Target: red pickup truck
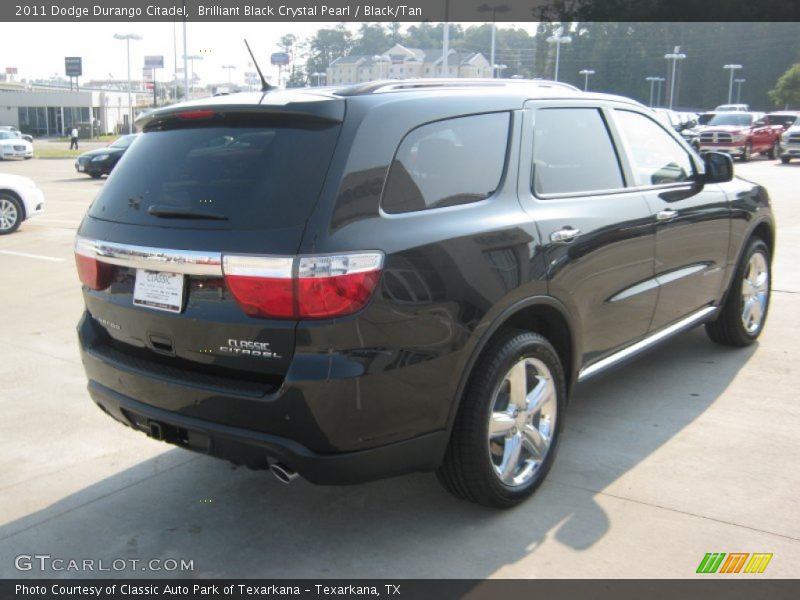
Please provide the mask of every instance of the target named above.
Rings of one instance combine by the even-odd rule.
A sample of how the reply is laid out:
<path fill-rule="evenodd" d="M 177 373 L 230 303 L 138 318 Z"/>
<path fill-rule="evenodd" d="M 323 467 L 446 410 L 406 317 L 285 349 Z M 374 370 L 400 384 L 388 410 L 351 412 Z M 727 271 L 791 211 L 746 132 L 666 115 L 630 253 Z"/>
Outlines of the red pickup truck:
<path fill-rule="evenodd" d="M 748 112 L 722 112 L 714 116 L 700 134 L 699 139 L 700 151 L 723 151 L 739 158 L 744 162 L 748 161 L 753 154 L 765 154 L 774 159 L 780 156 L 780 137 L 784 129 L 780 122 L 771 123 L 769 118 L 762 113 Z"/>

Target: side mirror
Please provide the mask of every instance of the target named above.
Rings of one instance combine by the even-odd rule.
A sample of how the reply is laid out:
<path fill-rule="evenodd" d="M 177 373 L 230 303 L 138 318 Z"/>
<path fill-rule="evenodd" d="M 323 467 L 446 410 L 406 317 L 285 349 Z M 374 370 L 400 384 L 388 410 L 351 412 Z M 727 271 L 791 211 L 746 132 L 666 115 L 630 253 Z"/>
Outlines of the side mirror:
<path fill-rule="evenodd" d="M 733 161 L 730 155 L 726 153 L 709 151 L 703 154 L 705 166 L 705 173 L 702 179 L 702 183 L 723 183 L 733 180 Z"/>

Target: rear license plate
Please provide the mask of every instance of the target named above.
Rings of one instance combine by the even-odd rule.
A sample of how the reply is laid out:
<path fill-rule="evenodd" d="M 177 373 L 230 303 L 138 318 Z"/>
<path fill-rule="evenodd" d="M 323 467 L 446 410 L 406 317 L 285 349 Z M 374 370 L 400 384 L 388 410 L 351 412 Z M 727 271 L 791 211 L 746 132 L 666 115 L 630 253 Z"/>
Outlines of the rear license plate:
<path fill-rule="evenodd" d="M 82 165 L 78 165 L 77 168 L 78 171 L 80 172 L 84 171 L 84 166 Z"/>
<path fill-rule="evenodd" d="M 184 275 L 176 273 L 137 269 L 133 297 L 133 304 L 154 309 L 177 313 L 181 312 L 183 304 Z"/>

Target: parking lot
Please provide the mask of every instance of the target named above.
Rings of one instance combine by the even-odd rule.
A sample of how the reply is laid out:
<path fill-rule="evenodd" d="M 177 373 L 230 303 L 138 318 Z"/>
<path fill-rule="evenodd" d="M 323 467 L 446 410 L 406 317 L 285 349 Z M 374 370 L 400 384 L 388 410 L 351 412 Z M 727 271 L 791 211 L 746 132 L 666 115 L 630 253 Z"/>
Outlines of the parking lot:
<path fill-rule="evenodd" d="M 795 577 L 800 555 L 800 371 L 795 364 L 800 328 L 800 162 L 785 165 L 760 157 L 735 167 L 737 174 L 766 185 L 772 196 L 778 227 L 772 306 L 766 329 L 758 344 L 738 351 L 713 345 L 699 329 L 683 335 L 630 364 L 578 388 L 570 407 L 560 454 L 547 480 L 532 499 L 512 511 L 496 512 L 456 500 L 440 488 L 432 474 L 419 474 L 351 487 L 317 487 L 303 481 L 285 487 L 267 472 L 254 472 L 153 441 L 112 421 L 89 401 L 74 331 L 83 306 L 72 254 L 73 237 L 81 217 L 103 183 L 75 173 L 72 159 L 0 163 L 0 171 L 31 176 L 46 193 L 47 214 L 23 224 L 18 233 L 0 238 L 3 343 L 0 347 L 0 577 L 42 576 L 39 570 L 17 571 L 15 556 L 45 554 L 69 560 L 191 559 L 195 577 L 418 577 L 427 578 L 550 577 L 691 578 L 706 552 L 767 552 L 775 555 L 762 577 Z M 127 565 L 122 575 L 150 577 L 180 574 Z M 46 576 L 121 575 L 115 572 L 46 572 Z"/>

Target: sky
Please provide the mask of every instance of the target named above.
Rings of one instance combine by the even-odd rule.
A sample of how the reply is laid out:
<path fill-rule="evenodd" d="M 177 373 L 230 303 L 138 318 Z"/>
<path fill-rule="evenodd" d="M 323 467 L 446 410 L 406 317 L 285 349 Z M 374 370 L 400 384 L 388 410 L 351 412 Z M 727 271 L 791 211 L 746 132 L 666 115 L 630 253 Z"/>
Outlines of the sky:
<path fill-rule="evenodd" d="M 83 58 L 83 81 L 94 79 L 126 79 L 127 75 L 125 42 L 113 39 L 114 34 L 136 33 L 144 39 L 131 42 L 131 77 L 140 80 L 145 55 L 164 55 L 165 68 L 156 75 L 159 81 L 171 80 L 175 53 L 173 47 L 173 23 L 132 22 L 106 23 L 71 22 L 67 23 L 36 23 L 4 24 L 0 40 L 0 70 L 16 66 L 20 72 L 16 79 L 49 78 L 56 74 L 64 77 L 64 56 L 79 56 Z M 194 71 L 203 84 L 228 82 L 228 73 L 222 65 L 233 65 L 237 67 L 231 74 L 232 83 L 242 83 L 250 61 L 242 40 L 247 38 L 265 75 L 277 79 L 277 68 L 269 65 L 269 54 L 278 51 L 277 42 L 283 34 L 292 33 L 301 38 L 311 37 L 321 27 L 333 27 L 336 23 L 244 23 L 240 22 L 210 23 L 189 22 L 187 26 L 187 47 L 189 55 L 198 54 L 204 57 L 202 61 L 194 61 Z M 182 22 L 174 26 L 177 36 L 177 53 L 180 69 L 183 55 Z M 533 34 L 536 23 L 521 24 Z M 347 24 L 351 30 L 356 31 L 360 23 Z"/>

